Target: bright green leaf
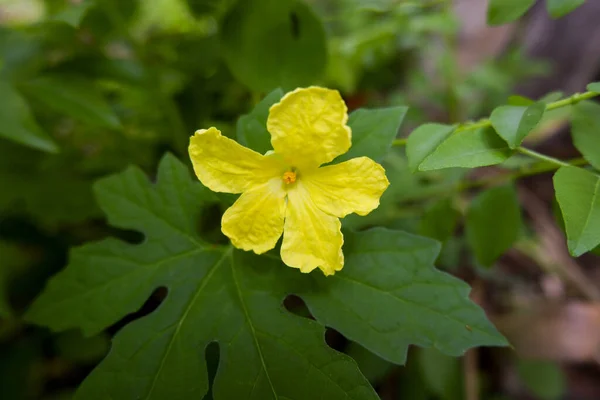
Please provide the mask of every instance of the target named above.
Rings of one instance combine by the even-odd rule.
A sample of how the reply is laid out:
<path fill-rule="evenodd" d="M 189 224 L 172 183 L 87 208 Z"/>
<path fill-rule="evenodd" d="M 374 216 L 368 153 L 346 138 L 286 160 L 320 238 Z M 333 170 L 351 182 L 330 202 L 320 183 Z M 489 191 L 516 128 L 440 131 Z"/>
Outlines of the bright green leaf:
<path fill-rule="evenodd" d="M 513 22 L 523 15 L 535 4 L 535 0 L 490 0 L 489 3 L 487 13 L 487 20 L 490 25 L 498 25 Z"/>
<path fill-rule="evenodd" d="M 315 286 L 309 286 L 294 292 L 304 299 L 313 316 L 324 325 L 329 326 L 383 358 L 398 364 L 404 364 L 408 346 L 434 347 L 446 354 L 456 356 L 461 355 L 469 348 L 476 346 L 497 346 L 506 345 L 506 341 L 486 318 L 484 312 L 468 299 L 469 288 L 466 283 L 433 267 L 433 263 L 439 253 L 440 245 L 433 240 L 398 231 L 377 228 L 365 232 L 345 234 L 345 265 L 343 271 L 330 277 L 314 276 Z"/>
<path fill-rule="evenodd" d="M 272 149 L 270 133 L 267 130 L 266 125 L 270 107 L 279 101 L 284 94 L 283 90 L 279 89 L 275 89 L 259 102 L 250 113 L 240 117 L 237 123 L 236 132 L 239 143 L 256 151 L 263 154 Z"/>
<path fill-rule="evenodd" d="M 473 168 L 478 167 L 499 164 L 506 160 L 512 153 L 506 142 L 499 137 L 492 128 L 483 128 L 475 130 L 468 130 L 452 134 L 431 154 L 420 164 L 419 170 L 424 171 L 455 167 Z"/>
<path fill-rule="evenodd" d="M 554 18 L 558 18 L 563 16 L 573 11 L 577 8 L 585 3 L 585 0 L 546 0 L 547 8 L 550 15 Z"/>
<path fill-rule="evenodd" d="M 546 106 L 541 101 L 528 106 L 502 106 L 495 109 L 490 116 L 490 120 L 495 130 L 509 145 L 513 149 L 519 146 L 523 140 L 538 124 L 541 120 L 544 114 Z"/>
<path fill-rule="evenodd" d="M 587 85 L 587 90 L 591 92 L 600 93 L 600 82 L 595 82 Z"/>
<path fill-rule="evenodd" d="M 348 124 L 352 130 L 352 145 L 349 151 L 338 158 L 333 162 L 341 162 L 352 158 L 364 156 L 368 157 L 376 161 L 380 161 L 385 157 L 392 145 L 392 143 L 397 134 L 401 124 L 407 111 L 407 107 L 391 107 L 393 108 L 370 109 L 359 109 L 351 113 L 349 117 Z"/>
<path fill-rule="evenodd" d="M 191 180 L 188 169 L 171 156 L 166 156 L 160 164 L 156 186 L 151 184 L 139 169 L 131 168 L 123 173 L 99 181 L 96 190 L 99 202 L 113 226 L 141 231 L 146 235 L 144 243 L 136 246 L 113 239 L 83 246 L 72 252 L 69 266 L 55 277 L 28 312 L 27 319 L 57 331 L 80 326 L 87 335 L 96 333 L 139 308 L 157 287 L 167 287 L 167 297 L 155 312 L 126 326 L 115 336 L 110 353 L 82 384 L 77 394 L 77 399 L 136 398 L 153 399 L 176 398 L 202 398 L 208 388 L 207 368 L 204 355 L 206 347 L 215 340 L 220 346 L 220 361 L 213 388 L 213 397 L 217 400 L 250 398 L 259 400 L 283 398 L 376 399 L 376 394 L 350 358 L 327 347 L 324 340 L 324 327 L 313 321 L 283 311 L 282 302 L 289 292 L 289 282 L 310 282 L 310 278 L 282 265 L 278 260 L 207 243 L 196 233 L 196 222 L 203 208 L 214 201 L 213 195 L 199 183 Z"/>
<path fill-rule="evenodd" d="M 507 101 L 508 105 L 513 106 L 529 106 L 535 103 L 535 101 L 529 98 L 523 96 L 517 95 L 513 95 L 509 97 Z"/>
<path fill-rule="evenodd" d="M 419 234 L 444 242 L 451 237 L 457 225 L 460 214 L 453 206 L 451 198 L 444 198 L 437 201 L 425 210 L 422 217 L 419 229 Z"/>
<path fill-rule="evenodd" d="M 527 388 L 536 396 L 542 400 L 557 400 L 563 397 L 567 389 L 565 376 L 560 367 L 555 363 L 539 360 L 518 360 L 517 366 L 517 370 L 519 377 Z"/>
<path fill-rule="evenodd" d="M 600 242 L 600 176 L 580 168 L 570 167 L 562 167 L 555 174 L 553 180 L 557 199 L 565 222 L 569 251 L 575 258 L 595 248 Z"/>
<path fill-rule="evenodd" d="M 516 191 L 513 186 L 502 186 L 486 190 L 477 195 L 472 201 L 469 207 L 466 218 L 466 234 L 467 240 L 478 262 L 485 266 L 490 266 L 517 240 L 522 226 L 521 213 Z"/>
<path fill-rule="evenodd" d="M 249 2 L 239 1 L 222 23 L 221 38 L 226 61 L 229 68 L 235 77 L 255 91 L 268 91 L 280 86 L 286 90 L 311 84 L 323 73 L 326 64 L 327 50 L 325 31 L 321 22 L 308 5 L 301 1 L 283 0 L 259 0 Z"/>
<path fill-rule="evenodd" d="M 40 150 L 48 152 L 57 152 L 58 148 L 54 141 L 39 127 L 32 114 L 27 103 L 21 96 L 12 86 L 5 82 L 0 82 L 0 122 L 0 136 L 24 145 Z"/>
<path fill-rule="evenodd" d="M 411 133 L 407 140 L 406 152 L 411 170 L 414 172 L 418 171 L 421 164 L 427 157 L 437 149 L 439 145 L 447 139 L 455 129 L 455 126 L 431 123 L 419 126 Z"/>
<path fill-rule="evenodd" d="M 113 129 L 118 129 L 120 125 L 119 119 L 107 103 L 102 94 L 90 80 L 81 77 L 70 75 L 63 76 L 46 76 L 37 78 L 29 82 L 25 86 L 28 95 L 32 97 L 58 112 L 63 113 L 88 124 Z"/>
<path fill-rule="evenodd" d="M 574 145 L 578 149 L 588 162 L 597 169 L 600 169 L 600 105 L 593 102 L 582 102 L 573 107 L 572 120 L 572 134 Z"/>

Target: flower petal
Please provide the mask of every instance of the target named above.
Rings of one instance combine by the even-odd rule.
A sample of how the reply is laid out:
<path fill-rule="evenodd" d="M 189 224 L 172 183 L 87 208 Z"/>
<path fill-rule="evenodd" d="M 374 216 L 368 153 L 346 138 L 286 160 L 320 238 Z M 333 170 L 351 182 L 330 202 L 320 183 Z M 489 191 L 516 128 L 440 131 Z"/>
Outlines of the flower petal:
<path fill-rule="evenodd" d="M 235 247 L 260 254 L 274 248 L 283 231 L 285 210 L 285 192 L 282 187 L 282 181 L 277 178 L 243 193 L 231 207 L 222 216 L 222 232 L 229 237 Z"/>
<path fill-rule="evenodd" d="M 276 153 L 283 155 L 287 162 L 294 166 L 307 166 L 316 167 L 324 163 L 332 161 L 335 157 L 348 151 L 351 144 L 351 130 L 346 124 L 348 118 L 346 106 L 338 91 L 317 87 L 311 87 L 298 89 L 287 94 L 277 103 L 270 108 L 269 116 L 267 122 L 267 128 L 271 135 L 271 142 Z"/>
<path fill-rule="evenodd" d="M 381 165 L 366 157 L 359 157 L 339 164 L 323 167 L 313 171 L 309 174 L 302 176 L 303 183 L 309 192 L 313 201 L 322 211 L 340 218 L 354 212 L 360 215 L 365 215 L 378 207 L 380 197 L 389 185 L 384 169 Z"/>
<path fill-rule="evenodd" d="M 281 165 L 274 156 L 264 156 L 239 144 L 233 140 L 221 135 L 220 131 L 212 127 L 207 130 L 199 130 L 190 138 L 189 153 L 196 175 L 203 184 L 215 192 L 240 193 L 265 182 L 281 173 Z"/>
<path fill-rule="evenodd" d="M 331 275 L 342 269 L 344 262 L 342 250 L 343 238 L 339 219 L 322 211 L 313 203 L 307 190 L 298 181 L 296 186 L 288 190 L 288 198 L 284 229 L 284 235 L 281 250 L 281 256 L 284 263 L 291 267 L 298 268 L 303 272 L 307 273 L 318 267 L 327 275 Z"/>

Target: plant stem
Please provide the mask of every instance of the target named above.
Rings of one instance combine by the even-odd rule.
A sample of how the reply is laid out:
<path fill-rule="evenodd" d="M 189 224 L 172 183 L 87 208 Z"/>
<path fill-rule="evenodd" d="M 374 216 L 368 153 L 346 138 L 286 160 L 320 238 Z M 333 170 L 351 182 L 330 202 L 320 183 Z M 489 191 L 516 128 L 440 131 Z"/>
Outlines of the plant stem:
<path fill-rule="evenodd" d="M 577 93 L 565 99 L 546 104 L 546 111 L 549 111 L 575 104 L 580 102 L 600 95 L 600 93 L 592 92 L 586 92 L 581 94 Z M 467 122 L 460 125 L 454 130 L 453 134 L 455 133 L 489 127 L 492 125 L 490 119 L 486 118 L 475 122 Z M 396 139 L 392 145 L 395 146 L 402 146 L 406 145 L 406 139 Z"/>
<path fill-rule="evenodd" d="M 557 159 L 534 151 L 523 147 L 518 147 L 517 150 L 521 153 L 529 156 L 555 165 L 559 167 L 568 167 L 573 166 L 570 164 Z"/>

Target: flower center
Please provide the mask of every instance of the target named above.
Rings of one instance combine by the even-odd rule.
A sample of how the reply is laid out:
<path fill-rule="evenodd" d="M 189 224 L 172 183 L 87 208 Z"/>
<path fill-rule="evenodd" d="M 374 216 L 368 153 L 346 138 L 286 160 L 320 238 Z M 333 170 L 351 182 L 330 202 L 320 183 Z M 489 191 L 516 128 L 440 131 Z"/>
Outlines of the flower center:
<path fill-rule="evenodd" d="M 295 182 L 297 177 L 296 176 L 296 172 L 292 171 L 288 171 L 284 173 L 282 177 L 283 181 L 287 184 L 291 184 Z"/>

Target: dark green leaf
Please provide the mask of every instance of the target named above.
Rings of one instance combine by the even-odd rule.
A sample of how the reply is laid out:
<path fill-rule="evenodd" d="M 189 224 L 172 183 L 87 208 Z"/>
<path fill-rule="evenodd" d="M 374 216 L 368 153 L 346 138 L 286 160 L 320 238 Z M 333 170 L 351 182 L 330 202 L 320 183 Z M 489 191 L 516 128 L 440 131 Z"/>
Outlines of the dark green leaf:
<path fill-rule="evenodd" d="M 453 206 L 451 198 L 444 198 L 433 203 L 430 207 L 426 209 L 421 220 L 419 231 L 419 234 L 444 242 L 451 237 L 456 227 L 460 214 Z"/>
<path fill-rule="evenodd" d="M 27 319 L 60 330 L 79 326 L 88 334 L 94 334 L 139 308 L 156 288 L 166 286 L 169 294 L 155 312 L 126 326 L 114 338 L 111 352 L 81 385 L 76 397 L 80 399 L 133 398 L 155 399 L 174 398 L 202 398 L 208 388 L 207 368 L 204 356 L 206 346 L 216 341 L 220 348 L 220 363 L 212 390 L 215 399 L 267 399 L 286 398 L 377 399 L 376 394 L 350 358 L 327 347 L 324 340 L 324 328 L 315 322 L 284 312 L 282 302 L 287 294 L 286 283 L 309 278 L 283 266 L 276 260 L 206 243 L 197 234 L 195 225 L 202 208 L 214 201 L 214 195 L 198 183 L 192 181 L 186 167 L 169 155 L 161 162 L 156 185 L 152 185 L 139 169 L 131 168 L 121 174 L 101 180 L 96 187 L 98 198 L 112 225 L 123 228 L 140 230 L 146 235 L 144 243 L 138 246 L 111 239 L 77 248 L 71 255 L 69 266 L 54 278 L 27 314 Z"/>
<path fill-rule="evenodd" d="M 492 128 L 482 128 L 475 130 L 468 130 L 452 134 L 431 154 L 420 164 L 419 170 L 424 171 L 455 167 L 461 167 L 472 168 L 497 164 L 501 163 L 507 159 L 512 153 L 506 142 L 499 137 Z"/>
<path fill-rule="evenodd" d="M 327 53 L 325 32 L 321 22 L 305 2 L 286 0 L 258 0 L 256 1 L 239 1 L 230 14 L 226 17 L 220 30 L 222 43 L 226 61 L 234 76 L 255 91 L 268 91 L 280 86 L 287 90 L 311 84 L 321 75 L 325 68 Z"/>
<path fill-rule="evenodd" d="M 57 152 L 58 148 L 54 141 L 39 127 L 32 114 L 27 103 L 15 89 L 7 83 L 0 81 L 0 136 L 24 145 L 40 150 L 48 152 Z"/>
<path fill-rule="evenodd" d="M 565 223 L 567 233 L 568 247 L 571 254 L 576 257 L 588 252 L 600 244 L 600 177 L 595 174 L 580 168 L 570 167 L 561 167 L 554 176 L 554 184 L 556 195 Z"/>
<path fill-rule="evenodd" d="M 560 367 L 556 364 L 548 361 L 534 360 L 518 360 L 517 367 L 517 371 L 520 378 L 526 387 L 536 396 L 542 400 L 558 400 L 566 393 L 566 379 Z"/>
<path fill-rule="evenodd" d="M 593 102 L 582 102 L 573 107 L 572 118 L 572 134 L 574 145 L 578 149 L 588 162 L 597 169 L 600 169 L 600 105 Z"/>
<path fill-rule="evenodd" d="M 338 158 L 333 162 L 341 162 L 352 158 L 364 156 L 368 157 L 376 161 L 381 161 L 388 152 L 404 118 L 408 109 L 407 107 L 392 107 L 394 108 L 368 109 L 359 109 L 351 113 L 349 117 L 348 124 L 352 130 L 352 146 L 349 151 Z"/>
<path fill-rule="evenodd" d="M 563 16 L 573 11 L 577 8 L 585 3 L 585 0 L 547 0 L 547 8 L 550 15 L 554 18 L 558 18 Z"/>
<path fill-rule="evenodd" d="M 538 102 L 528 106 L 502 106 L 495 109 L 490 116 L 490 120 L 495 130 L 509 145 L 513 149 L 519 146 L 523 140 L 538 124 L 541 120 L 545 111 L 546 106 L 543 102 Z"/>
<path fill-rule="evenodd" d="M 451 134 L 454 130 L 455 126 L 431 123 L 422 125 L 413 131 L 408 138 L 406 152 L 411 170 L 414 172 L 418 171 L 421 164 L 425 159 L 439 147 L 441 143 L 445 141 Z"/>
<path fill-rule="evenodd" d="M 474 346 L 495 346 L 506 345 L 506 341 L 486 318 L 481 309 L 468 299 L 469 287 L 462 281 L 434 268 L 433 263 L 439 253 L 440 245 L 433 240 L 401 232 L 379 228 L 364 232 L 345 234 L 345 265 L 343 271 L 331 277 L 314 276 L 315 286 L 306 287 L 295 292 L 304 299 L 314 317 L 324 325 L 329 326 L 383 358 L 398 364 L 404 364 L 409 344 L 435 348 L 446 354 L 457 356 Z"/>
<path fill-rule="evenodd" d="M 71 330 L 61 334 L 56 337 L 55 342 L 56 350 L 61 357 L 71 361 L 82 363 L 90 363 L 95 364 L 106 355 L 110 347 L 110 341 L 108 335 L 103 333 L 90 337 L 83 337 L 80 332 L 75 330 Z"/>
<path fill-rule="evenodd" d="M 357 363 L 364 376 L 374 385 L 378 384 L 392 371 L 395 366 L 391 363 L 377 356 L 355 342 L 351 342 L 345 352 L 349 356 Z"/>
<path fill-rule="evenodd" d="M 27 94 L 32 97 L 58 112 L 65 114 L 89 124 L 112 129 L 117 129 L 121 126 L 118 118 L 105 100 L 102 94 L 90 80 L 80 77 L 72 75 L 66 75 L 64 76 L 46 76 L 37 78 L 27 83 L 25 87 Z"/>
<path fill-rule="evenodd" d="M 466 218 L 466 234 L 467 240 L 478 262 L 485 266 L 490 266 L 517 240 L 522 226 L 521 213 L 516 191 L 513 186 L 503 186 L 485 190 L 472 200 Z"/>
<path fill-rule="evenodd" d="M 275 89 L 259 102 L 250 113 L 240 117 L 237 123 L 236 130 L 237 138 L 239 143 L 256 151 L 263 154 L 272 149 L 270 133 L 267 130 L 266 125 L 270 107 L 279 101 L 284 94 L 283 90 L 279 89 Z"/>
<path fill-rule="evenodd" d="M 487 14 L 487 20 L 490 25 L 499 25 L 514 21 L 523 15 L 535 4 L 535 0 L 490 0 L 489 2 Z"/>
<path fill-rule="evenodd" d="M 595 82 L 587 85 L 587 90 L 591 92 L 600 93 L 600 82 Z"/>

